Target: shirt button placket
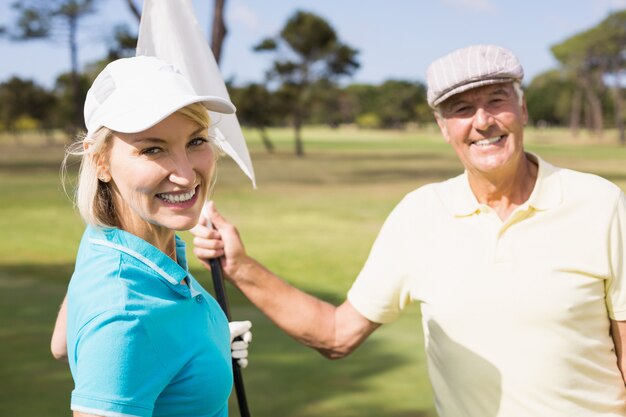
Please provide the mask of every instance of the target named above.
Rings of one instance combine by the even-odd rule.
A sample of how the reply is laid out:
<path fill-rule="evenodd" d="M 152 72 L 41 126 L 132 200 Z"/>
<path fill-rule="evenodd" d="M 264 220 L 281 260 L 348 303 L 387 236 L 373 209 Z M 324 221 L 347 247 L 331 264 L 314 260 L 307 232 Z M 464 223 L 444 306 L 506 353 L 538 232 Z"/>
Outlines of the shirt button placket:
<path fill-rule="evenodd" d="M 496 238 L 495 246 L 495 250 L 494 263 L 500 264 L 510 262 L 510 251 L 508 247 L 507 240 L 505 235 L 499 233 Z"/>

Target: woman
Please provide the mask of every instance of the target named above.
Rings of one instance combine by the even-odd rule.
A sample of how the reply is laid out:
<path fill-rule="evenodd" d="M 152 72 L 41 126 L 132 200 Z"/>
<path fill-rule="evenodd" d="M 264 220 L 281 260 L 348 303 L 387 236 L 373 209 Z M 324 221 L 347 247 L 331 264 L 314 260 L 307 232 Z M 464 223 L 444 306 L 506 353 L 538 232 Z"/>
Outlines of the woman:
<path fill-rule="evenodd" d="M 70 406 L 76 416 L 227 416 L 227 400 L 231 391 L 232 375 L 228 322 L 217 303 L 188 272 L 184 243 L 174 232 L 192 228 L 197 222 L 213 181 L 217 151 L 209 136 L 209 111 L 231 114 L 236 110 L 231 103 L 218 97 L 196 95 L 187 80 L 172 66 L 152 57 L 135 57 L 114 61 L 99 74 L 88 93 L 85 104 L 86 137 L 78 144 L 80 150 L 68 153 L 82 155 L 75 202 L 87 226 L 77 256 L 76 267 L 69 286 L 67 298 L 67 354 L 75 385 Z M 53 338 L 53 352 L 59 343 L 56 334 Z M 63 319 L 57 327 L 62 334 Z"/>

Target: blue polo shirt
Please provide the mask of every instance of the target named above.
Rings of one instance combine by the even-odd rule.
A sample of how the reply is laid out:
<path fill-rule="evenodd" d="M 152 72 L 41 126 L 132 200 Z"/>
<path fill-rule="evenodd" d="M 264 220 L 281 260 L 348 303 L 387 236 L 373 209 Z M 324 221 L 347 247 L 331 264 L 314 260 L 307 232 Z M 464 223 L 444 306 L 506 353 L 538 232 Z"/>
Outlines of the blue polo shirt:
<path fill-rule="evenodd" d="M 69 363 L 75 384 L 71 399 L 71 410 L 106 416 L 157 416 L 224 417 L 228 415 L 227 402 L 232 386 L 232 370 L 227 319 L 216 302 L 188 272 L 184 242 L 176 237 L 177 263 L 149 243 L 123 230 L 87 227 L 78 252 L 75 270 L 68 289 L 68 318 L 67 339 Z M 188 285 L 180 283 L 186 278 Z"/>

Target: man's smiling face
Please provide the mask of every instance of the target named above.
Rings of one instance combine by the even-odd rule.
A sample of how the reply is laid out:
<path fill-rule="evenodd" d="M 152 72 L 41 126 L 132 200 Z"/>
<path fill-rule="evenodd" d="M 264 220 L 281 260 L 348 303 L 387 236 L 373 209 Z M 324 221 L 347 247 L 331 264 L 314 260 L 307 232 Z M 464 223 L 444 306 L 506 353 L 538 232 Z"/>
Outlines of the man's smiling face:
<path fill-rule="evenodd" d="M 436 117 L 438 124 L 445 139 L 454 149 L 466 169 L 471 172 L 487 174 L 497 172 L 518 160 L 523 152 L 523 129 L 528 117 L 525 101 L 520 99 L 513 85 L 513 82 L 489 85 L 469 90 L 451 97 L 440 104 Z"/>

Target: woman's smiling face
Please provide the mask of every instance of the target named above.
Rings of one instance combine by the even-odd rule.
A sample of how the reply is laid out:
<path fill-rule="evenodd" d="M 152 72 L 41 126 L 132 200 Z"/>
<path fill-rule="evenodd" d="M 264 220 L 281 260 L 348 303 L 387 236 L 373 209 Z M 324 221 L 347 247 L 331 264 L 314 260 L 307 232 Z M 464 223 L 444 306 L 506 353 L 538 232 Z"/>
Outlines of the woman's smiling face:
<path fill-rule="evenodd" d="M 215 151 L 210 142 L 207 128 L 201 126 L 179 113 L 174 113 L 156 125 L 142 132 L 136 133 L 115 133 L 110 144 L 107 159 L 101 166 L 110 178 L 115 208 L 122 228 L 141 237 L 144 233 L 140 230 L 164 229 L 175 230 L 188 230 L 197 224 L 203 204 L 206 199 L 215 166 Z"/>

